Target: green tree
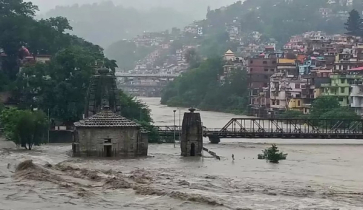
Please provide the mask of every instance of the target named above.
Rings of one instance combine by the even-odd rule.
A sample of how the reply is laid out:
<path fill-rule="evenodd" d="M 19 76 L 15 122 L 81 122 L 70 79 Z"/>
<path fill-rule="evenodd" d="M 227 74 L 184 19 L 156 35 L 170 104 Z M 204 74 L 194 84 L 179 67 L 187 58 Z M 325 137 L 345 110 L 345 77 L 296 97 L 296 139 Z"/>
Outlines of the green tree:
<path fill-rule="evenodd" d="M 96 60 L 104 59 L 97 53 L 93 52 L 78 46 L 75 46 L 59 51 L 52 59 L 50 63 L 31 66 L 24 68 L 18 78 L 17 85 L 17 90 L 20 100 L 20 106 L 23 108 L 32 108 L 36 107 L 46 111 L 49 109 L 52 117 L 67 124 L 71 124 L 81 118 L 84 111 L 84 106 L 86 94 L 90 78 L 94 73 L 94 64 Z"/>
<path fill-rule="evenodd" d="M 279 163 L 280 160 L 285 160 L 287 156 L 288 155 L 281 152 L 279 152 L 278 147 L 277 148 L 276 144 L 271 144 L 273 145 L 269 148 L 264 150 L 263 153 L 258 155 L 258 159 L 265 159 L 269 161 L 271 163 Z"/>
<path fill-rule="evenodd" d="M 191 69 L 178 78 L 177 78 L 164 89 L 161 100 L 161 103 L 171 106 L 178 106 L 189 107 L 193 106 L 204 110 L 223 111 L 237 113 L 243 113 L 245 110 L 248 103 L 248 92 L 247 73 L 245 69 L 241 68 L 237 68 L 224 75 L 223 68 L 224 62 L 220 57 L 206 60 L 200 63 L 199 68 Z M 224 81 L 219 79 L 224 76 Z"/>
<path fill-rule="evenodd" d="M 159 141 L 159 136 L 158 132 L 153 125 L 152 126 L 153 121 L 151 117 L 151 111 L 146 104 L 132 96 L 128 95 L 122 91 L 119 91 L 119 95 L 121 107 L 121 114 L 125 117 L 129 119 L 131 119 L 137 122 L 148 132 L 149 142 L 151 143 L 155 143 Z"/>
<path fill-rule="evenodd" d="M 44 112 L 38 111 L 32 112 L 27 110 L 25 111 L 19 111 L 18 118 L 15 128 L 15 132 L 17 136 L 17 140 L 14 141 L 19 143 L 18 144 L 27 149 L 31 150 L 34 145 L 39 146 L 44 143 L 46 143 L 46 136 L 49 125 L 47 119 L 47 117 Z"/>
<path fill-rule="evenodd" d="M 314 100 L 314 101 L 312 104 L 312 106 L 310 116 L 313 119 L 320 119 L 323 114 L 332 110 L 340 107 L 339 102 L 336 97 L 332 96 L 321 96 Z"/>
<path fill-rule="evenodd" d="M 345 24 L 345 28 L 347 31 L 347 33 L 345 34 L 356 36 L 362 36 L 362 20 L 360 16 L 358 11 L 354 9 L 349 13 L 349 17 L 346 23 Z"/>
<path fill-rule="evenodd" d="M 17 60 L 20 47 L 25 43 L 24 41 L 27 35 L 28 28 L 28 24 L 31 20 L 37 10 L 36 6 L 29 2 L 25 2 L 22 0 L 2 0 L 0 3 L 0 48 L 2 48 L 7 55 L 2 62 L 3 68 L 6 72 L 10 79 L 14 80 L 19 68 Z"/>
<path fill-rule="evenodd" d="M 190 66 L 190 68 L 197 68 L 199 65 L 201 60 L 198 54 L 195 49 L 190 49 L 185 53 L 185 57 L 186 61 Z"/>
<path fill-rule="evenodd" d="M 280 118 L 289 119 L 301 119 L 305 117 L 305 116 L 301 111 L 293 110 L 286 110 L 285 112 L 281 114 Z"/>
<path fill-rule="evenodd" d="M 324 113 L 323 112 L 319 119 L 330 119 L 328 127 L 334 127 L 339 126 L 337 127 L 343 129 L 345 128 L 349 128 L 354 122 L 351 120 L 360 120 L 361 118 L 360 116 L 356 114 L 353 110 L 348 107 L 340 107 L 328 111 Z M 327 126 L 322 123 L 321 125 L 322 127 Z"/>
<path fill-rule="evenodd" d="M 28 110 L 19 110 L 15 108 L 8 109 L 4 109 L 1 114 L 0 118 L 4 129 L 5 134 L 8 140 L 12 141 L 16 144 L 27 149 L 31 150 L 34 145 L 38 146 L 45 143 L 47 130 L 49 125 L 47 119 L 46 115 L 41 111 L 37 111 L 33 112 Z"/>

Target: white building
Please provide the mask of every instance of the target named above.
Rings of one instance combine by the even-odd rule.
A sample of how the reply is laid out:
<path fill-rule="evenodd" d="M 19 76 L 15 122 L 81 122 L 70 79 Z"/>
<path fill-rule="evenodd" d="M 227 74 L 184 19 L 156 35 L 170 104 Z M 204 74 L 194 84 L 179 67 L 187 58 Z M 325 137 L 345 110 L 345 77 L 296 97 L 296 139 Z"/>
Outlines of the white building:
<path fill-rule="evenodd" d="M 351 89 L 350 99 L 351 105 L 350 103 L 351 108 L 353 108 L 356 113 L 357 114 L 361 116 L 363 115 L 363 84 L 355 84 L 351 86 L 352 90 Z"/>
<path fill-rule="evenodd" d="M 234 53 L 230 50 L 229 50 L 225 53 L 224 58 L 224 60 L 228 61 L 233 60 L 235 60 L 236 57 Z"/>

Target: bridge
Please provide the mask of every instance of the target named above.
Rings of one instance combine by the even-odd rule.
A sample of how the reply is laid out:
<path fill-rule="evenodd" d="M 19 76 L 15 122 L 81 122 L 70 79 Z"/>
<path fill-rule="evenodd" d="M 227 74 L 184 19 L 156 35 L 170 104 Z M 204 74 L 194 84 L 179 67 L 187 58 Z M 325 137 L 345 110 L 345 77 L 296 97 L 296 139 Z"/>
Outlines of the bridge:
<path fill-rule="evenodd" d="M 140 96 L 160 96 L 163 89 L 175 78 L 179 76 L 179 74 L 137 74 L 117 72 L 115 74 L 116 77 L 120 78 L 118 82 L 118 88 L 119 88 L 133 95 Z"/>
<path fill-rule="evenodd" d="M 132 77 L 137 78 L 143 78 L 147 79 L 156 78 L 167 78 L 165 79 L 175 78 L 179 76 L 179 74 L 138 74 L 128 73 L 116 72 L 115 75 L 116 77 L 123 78 L 128 78 Z"/>
<path fill-rule="evenodd" d="M 267 119 L 247 118 L 233 118 L 222 128 L 203 128 L 203 136 L 209 138 L 212 143 L 219 143 L 220 139 L 227 138 L 294 138 L 317 139 L 363 139 L 363 120 L 343 120 L 321 119 L 273 119 L 265 118 Z M 175 129 L 175 135 L 179 137 L 181 133 L 181 127 L 177 126 L 156 126 L 160 136 L 166 136 L 173 137 Z"/>

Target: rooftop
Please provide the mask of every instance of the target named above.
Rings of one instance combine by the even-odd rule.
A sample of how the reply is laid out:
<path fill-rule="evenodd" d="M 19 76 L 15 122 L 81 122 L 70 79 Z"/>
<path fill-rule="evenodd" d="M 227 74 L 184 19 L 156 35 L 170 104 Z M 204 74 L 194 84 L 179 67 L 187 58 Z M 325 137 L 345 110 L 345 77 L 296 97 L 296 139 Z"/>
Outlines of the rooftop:
<path fill-rule="evenodd" d="M 86 119 L 73 123 L 77 127 L 141 127 L 140 125 L 133 121 L 121 116 L 116 114 L 106 107 L 100 112 Z"/>

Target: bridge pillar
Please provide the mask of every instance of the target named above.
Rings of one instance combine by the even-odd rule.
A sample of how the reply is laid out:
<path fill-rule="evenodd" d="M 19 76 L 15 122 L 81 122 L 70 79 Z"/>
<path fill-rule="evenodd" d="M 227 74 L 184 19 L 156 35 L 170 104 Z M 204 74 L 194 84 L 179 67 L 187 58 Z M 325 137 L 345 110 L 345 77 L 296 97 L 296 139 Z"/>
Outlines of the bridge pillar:
<path fill-rule="evenodd" d="M 190 108 L 189 113 L 184 113 L 184 116 L 182 125 L 181 146 L 181 155 L 185 157 L 190 156 L 201 156 L 202 154 L 203 142 L 203 130 L 200 113 L 194 113 L 195 109 Z"/>
<path fill-rule="evenodd" d="M 208 136 L 210 143 L 215 144 L 219 144 L 220 142 L 220 137 L 215 135 L 210 135 L 212 136 Z"/>

